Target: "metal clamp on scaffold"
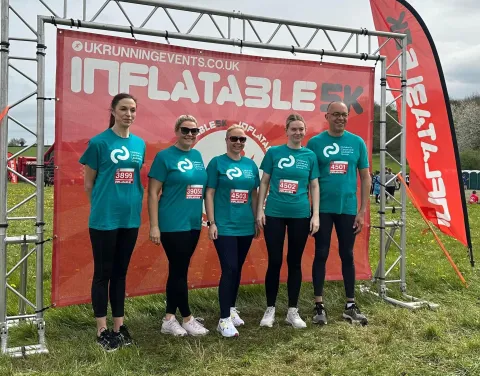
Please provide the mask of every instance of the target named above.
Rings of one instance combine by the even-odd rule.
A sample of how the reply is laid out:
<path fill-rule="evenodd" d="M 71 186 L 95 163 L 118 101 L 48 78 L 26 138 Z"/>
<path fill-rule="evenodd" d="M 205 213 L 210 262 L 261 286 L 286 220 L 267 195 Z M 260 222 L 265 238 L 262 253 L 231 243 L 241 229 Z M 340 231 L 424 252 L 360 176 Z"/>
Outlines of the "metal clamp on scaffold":
<path fill-rule="evenodd" d="M 9 52 L 9 48 L 10 44 L 9 42 L 0 42 L 0 52 Z"/>

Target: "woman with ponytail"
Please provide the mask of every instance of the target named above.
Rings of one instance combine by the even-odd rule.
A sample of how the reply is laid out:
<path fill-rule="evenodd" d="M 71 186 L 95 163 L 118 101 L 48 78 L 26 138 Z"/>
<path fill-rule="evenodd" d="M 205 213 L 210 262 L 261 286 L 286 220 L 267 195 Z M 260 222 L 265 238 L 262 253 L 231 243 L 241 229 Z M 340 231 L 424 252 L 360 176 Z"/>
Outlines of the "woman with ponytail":
<path fill-rule="evenodd" d="M 122 346 L 131 345 L 133 341 L 124 323 L 124 310 L 126 275 L 131 256 L 135 246 L 140 225 L 143 194 L 143 187 L 140 180 L 140 170 L 145 162 L 145 141 L 129 132 L 136 116 L 136 99 L 127 93 L 119 93 L 111 101 L 109 128 L 91 139 L 86 150 L 80 159 L 80 163 L 85 166 L 84 186 L 91 204 L 89 222 L 89 229 L 94 261 L 94 272 L 92 284 L 92 305 L 97 324 L 97 342 L 105 351 L 113 351 Z M 109 298 L 113 317 L 113 331 L 107 330 L 107 309 Z"/>

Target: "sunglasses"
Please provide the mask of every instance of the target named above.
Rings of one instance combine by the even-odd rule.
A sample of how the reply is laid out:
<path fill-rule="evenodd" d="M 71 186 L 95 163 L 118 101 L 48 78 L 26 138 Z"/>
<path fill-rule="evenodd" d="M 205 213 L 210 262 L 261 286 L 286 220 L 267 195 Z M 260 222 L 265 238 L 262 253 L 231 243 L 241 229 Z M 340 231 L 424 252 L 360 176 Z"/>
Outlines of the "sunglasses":
<path fill-rule="evenodd" d="M 237 142 L 243 143 L 242 144 L 246 142 L 247 138 L 242 136 L 242 137 L 235 136 L 231 136 L 230 135 L 229 140 L 234 143 Z"/>
<path fill-rule="evenodd" d="M 199 128 L 192 128 L 184 127 L 180 127 L 180 130 L 183 135 L 188 135 L 190 132 L 192 136 L 194 136 L 198 135 L 199 131 L 200 131 Z"/>

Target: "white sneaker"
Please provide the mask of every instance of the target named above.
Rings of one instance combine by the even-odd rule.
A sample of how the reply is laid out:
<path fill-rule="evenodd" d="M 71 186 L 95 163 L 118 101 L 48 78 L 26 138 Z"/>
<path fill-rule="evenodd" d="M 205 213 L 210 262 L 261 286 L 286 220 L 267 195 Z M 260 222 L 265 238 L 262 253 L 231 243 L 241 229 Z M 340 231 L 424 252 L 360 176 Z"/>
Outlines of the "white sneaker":
<path fill-rule="evenodd" d="M 238 314 L 241 312 L 239 311 L 238 311 L 236 307 L 231 307 L 230 310 L 230 317 L 232 321 L 234 326 L 237 327 L 245 324 L 244 320 L 242 320 Z"/>
<path fill-rule="evenodd" d="M 275 307 L 267 307 L 267 308 L 262 319 L 260 323 L 260 326 L 263 326 L 272 327 L 275 320 Z"/>
<path fill-rule="evenodd" d="M 185 336 L 187 335 L 187 331 L 181 326 L 175 317 L 176 316 L 170 316 L 172 317 L 168 320 L 164 317 L 162 321 L 161 333 L 174 335 L 175 336 Z"/>
<path fill-rule="evenodd" d="M 217 331 L 221 333 L 224 337 L 235 337 L 239 336 L 239 333 L 237 329 L 236 329 L 232 320 L 230 317 L 224 319 L 220 319 L 217 327 Z"/>
<path fill-rule="evenodd" d="M 185 329 L 188 334 L 194 336 L 202 336 L 208 334 L 209 330 L 204 327 L 199 321 L 192 316 L 190 320 L 187 322 L 183 322 L 182 325 L 183 329 Z"/>
<path fill-rule="evenodd" d="M 285 321 L 290 324 L 295 328 L 306 328 L 306 324 L 301 318 L 298 312 L 298 308 L 291 307 L 289 308 L 288 309 L 287 316 Z"/>

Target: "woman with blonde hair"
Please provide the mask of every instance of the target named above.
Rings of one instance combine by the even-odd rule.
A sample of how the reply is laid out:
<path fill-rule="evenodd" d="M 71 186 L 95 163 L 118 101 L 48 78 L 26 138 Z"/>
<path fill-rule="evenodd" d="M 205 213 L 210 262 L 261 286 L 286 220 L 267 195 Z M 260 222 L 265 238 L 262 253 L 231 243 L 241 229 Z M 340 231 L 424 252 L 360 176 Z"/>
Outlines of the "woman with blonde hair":
<path fill-rule="evenodd" d="M 222 272 L 219 287 L 220 318 L 217 329 L 224 337 L 234 337 L 239 335 L 236 326 L 244 325 L 244 321 L 239 316 L 236 307 L 236 300 L 241 278 L 241 271 L 253 238 L 257 233 L 254 214 L 257 204 L 257 189 L 259 185 L 259 174 L 258 169 L 254 161 L 241 155 L 244 149 L 247 138 L 242 127 L 236 124 L 227 129 L 225 140 L 228 152 L 212 159 L 207 168 L 208 181 L 205 201 L 209 230 L 209 238 L 214 242 L 220 261 Z"/>
<path fill-rule="evenodd" d="M 166 288 L 167 303 L 165 316 L 162 323 L 161 333 L 177 336 L 191 335 L 196 336 L 208 334 L 208 330 L 192 316 L 189 306 L 187 278 L 190 260 L 198 243 L 202 222 L 203 199 L 207 176 L 202 157 L 198 150 L 192 149 L 199 131 L 196 119 L 190 115 L 181 115 L 175 123 L 175 133 L 177 140 L 174 145 L 157 153 L 149 173 L 148 202 L 150 225 L 150 240 L 157 245 L 162 244 L 169 262 L 169 273 Z M 175 315 L 178 308 L 183 318 L 182 326 L 177 322 Z"/>

